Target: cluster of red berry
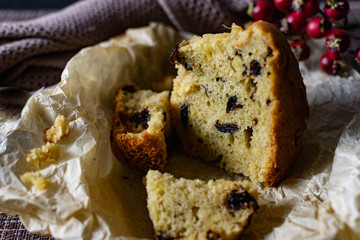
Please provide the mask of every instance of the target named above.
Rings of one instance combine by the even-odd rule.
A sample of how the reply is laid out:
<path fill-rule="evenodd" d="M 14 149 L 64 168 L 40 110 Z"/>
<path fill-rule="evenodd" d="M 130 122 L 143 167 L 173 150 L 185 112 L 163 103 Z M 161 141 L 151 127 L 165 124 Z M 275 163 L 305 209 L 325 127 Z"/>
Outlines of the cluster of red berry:
<path fill-rule="evenodd" d="M 259 0 L 249 5 L 248 14 L 252 17 L 254 21 L 262 20 L 270 22 L 279 28 L 288 38 L 292 50 L 299 61 L 303 61 L 309 58 L 311 51 L 306 41 L 309 37 L 316 39 L 325 37 L 325 42 L 327 50 L 321 57 L 319 63 L 322 70 L 327 73 L 334 75 L 346 75 L 346 65 L 341 56 L 345 51 L 349 51 L 350 41 L 351 38 L 348 32 L 343 29 L 347 27 L 347 15 L 349 11 L 349 4 L 347 0 L 326 0 L 323 11 L 320 7 L 319 0 Z M 350 51 L 354 56 L 357 62 L 360 64 L 360 47 L 354 51 Z"/>

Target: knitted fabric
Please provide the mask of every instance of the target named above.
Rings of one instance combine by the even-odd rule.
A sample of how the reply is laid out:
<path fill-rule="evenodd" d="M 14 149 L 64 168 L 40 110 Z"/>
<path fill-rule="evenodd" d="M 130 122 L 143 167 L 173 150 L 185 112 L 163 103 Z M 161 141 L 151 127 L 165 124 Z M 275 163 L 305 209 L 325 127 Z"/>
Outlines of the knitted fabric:
<path fill-rule="evenodd" d="M 21 88 L 27 90 L 35 90 L 55 84 L 60 80 L 60 75 L 68 60 L 82 48 L 105 40 L 124 31 L 128 28 L 148 25 L 152 21 L 160 22 L 174 27 L 179 30 L 199 34 L 224 31 L 224 25 L 229 26 L 234 22 L 240 25 L 244 23 L 244 10 L 250 0 L 135 0 L 82 0 L 64 9 L 52 13 L 38 12 L 33 19 L 26 19 L 30 17 L 13 14 L 11 15 L 3 11 L 0 12 L 0 87 L 8 86 Z"/>

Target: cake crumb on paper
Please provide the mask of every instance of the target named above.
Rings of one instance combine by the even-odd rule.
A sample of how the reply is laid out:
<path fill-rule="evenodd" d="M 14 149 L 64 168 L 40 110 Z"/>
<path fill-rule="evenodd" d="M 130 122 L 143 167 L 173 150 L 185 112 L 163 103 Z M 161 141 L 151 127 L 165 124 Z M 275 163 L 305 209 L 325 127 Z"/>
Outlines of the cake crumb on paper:
<path fill-rule="evenodd" d="M 64 116 L 59 114 L 56 118 L 52 127 L 48 129 L 45 129 L 45 135 L 44 140 L 45 142 L 56 143 L 60 140 L 66 136 L 70 133 L 70 130 L 69 123 L 66 121 Z"/>
<path fill-rule="evenodd" d="M 59 159 L 60 153 L 60 149 L 58 145 L 54 143 L 47 143 L 40 148 L 33 148 L 30 152 L 26 157 L 26 161 L 30 163 L 37 169 L 42 169 L 52 164 L 56 163 Z"/>
<path fill-rule="evenodd" d="M 41 191 L 46 189 L 49 188 L 50 184 L 50 181 L 44 177 L 38 172 L 28 172 L 20 176 L 20 180 L 24 183 L 26 183 L 30 182 L 36 189 Z"/>

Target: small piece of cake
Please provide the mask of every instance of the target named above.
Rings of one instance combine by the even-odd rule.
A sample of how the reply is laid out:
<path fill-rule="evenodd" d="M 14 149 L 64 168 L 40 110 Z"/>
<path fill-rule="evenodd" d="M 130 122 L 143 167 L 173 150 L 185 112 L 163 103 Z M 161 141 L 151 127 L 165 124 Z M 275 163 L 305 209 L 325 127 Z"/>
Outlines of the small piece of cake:
<path fill-rule="evenodd" d="M 170 118 L 169 111 L 169 91 L 165 91 L 158 93 L 148 90 L 136 90 L 135 86 L 128 85 L 120 88 L 117 93 L 115 101 L 115 108 L 110 138 L 112 150 L 116 158 L 129 167 L 145 171 L 152 169 L 163 171 L 167 160 L 167 153 L 165 139 L 171 132 L 171 127 L 169 123 Z"/>
<path fill-rule="evenodd" d="M 47 189 L 50 185 L 50 181 L 45 178 L 38 172 L 28 172 L 20 176 L 20 180 L 24 183 L 26 183 L 30 182 L 36 189 L 41 191 Z"/>
<path fill-rule="evenodd" d="M 54 143 L 50 143 L 48 142 L 40 148 L 37 148 L 31 149 L 30 153 L 26 155 L 26 161 L 30 163 L 32 165 L 37 169 L 42 169 L 52 164 L 56 163 L 59 159 L 60 153 L 60 149 L 58 145 Z"/>
<path fill-rule="evenodd" d="M 305 88 L 299 69 L 298 64 L 283 34 L 271 24 L 261 21 L 253 23 L 247 30 L 233 24 L 231 33 L 213 34 L 207 34 L 201 37 L 197 36 L 179 43 L 173 51 L 171 58 L 178 69 L 178 74 L 175 80 L 170 102 L 172 119 L 177 134 L 181 140 L 187 153 L 208 161 L 215 160 L 219 161 L 219 165 L 228 171 L 236 173 L 241 173 L 253 180 L 272 186 L 282 178 L 299 152 L 302 134 L 306 126 L 305 121 L 308 116 L 308 107 Z"/>
<path fill-rule="evenodd" d="M 146 177 L 147 205 L 155 232 L 156 239 L 224 239 L 233 239 L 238 236 L 249 223 L 251 216 L 257 208 L 256 198 L 257 194 L 255 187 L 249 181 L 211 180 L 207 183 L 200 180 L 191 180 L 182 178 L 178 179 L 167 173 L 163 174 L 157 171 L 150 170 Z"/>
<path fill-rule="evenodd" d="M 69 135 L 70 131 L 70 128 L 68 123 L 63 115 L 57 115 L 57 116 L 52 127 L 48 129 L 45 129 L 45 133 L 44 142 L 56 143 L 57 142 L 68 135 Z"/>

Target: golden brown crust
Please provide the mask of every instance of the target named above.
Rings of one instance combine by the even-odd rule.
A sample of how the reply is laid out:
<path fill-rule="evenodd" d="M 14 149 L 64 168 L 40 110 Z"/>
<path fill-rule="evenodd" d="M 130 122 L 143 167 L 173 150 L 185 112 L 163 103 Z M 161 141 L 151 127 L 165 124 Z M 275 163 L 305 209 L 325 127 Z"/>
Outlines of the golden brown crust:
<path fill-rule="evenodd" d="M 270 23 L 260 21 L 253 24 L 252 27 L 259 28 L 267 34 L 269 41 L 269 45 L 274 49 L 272 62 L 277 69 L 273 72 L 286 73 L 282 75 L 273 75 L 271 80 L 277 88 L 274 89 L 274 96 L 279 100 L 274 103 L 272 128 L 271 137 L 274 143 L 272 151 L 272 159 L 265 175 L 266 180 L 265 184 L 269 186 L 274 186 L 282 179 L 300 150 L 302 134 L 306 127 L 305 119 L 307 119 L 309 114 L 309 109 L 306 95 L 306 91 L 301 74 L 299 70 L 298 63 L 289 46 L 284 36 Z"/>
<path fill-rule="evenodd" d="M 138 129 L 134 129 L 134 123 L 131 124 L 129 112 L 125 104 L 130 99 L 129 95 L 138 90 L 127 87 L 127 91 L 123 91 L 124 86 L 121 86 L 116 94 L 114 111 L 111 131 L 110 136 L 111 148 L 115 157 L 124 164 L 132 168 L 140 170 L 145 172 L 151 169 L 162 171 L 164 171 L 167 158 L 167 152 L 164 132 L 165 126 L 161 129 L 157 129 L 151 133 L 147 132 L 148 126 L 140 131 Z M 137 111 L 136 109 L 132 109 L 132 111 Z M 167 123 L 165 119 L 163 124 Z M 152 117 L 150 113 L 149 118 Z M 165 113 L 168 110 L 164 110 Z"/>
<path fill-rule="evenodd" d="M 141 132 L 141 137 L 137 137 L 123 133 L 112 133 L 113 137 L 111 140 L 111 145 L 113 153 L 117 159 L 121 161 L 124 164 L 132 168 L 141 170 L 145 172 L 150 169 L 164 171 L 166 160 L 167 155 L 165 141 L 164 137 L 160 135 L 158 136 L 151 135 L 146 131 Z"/>

